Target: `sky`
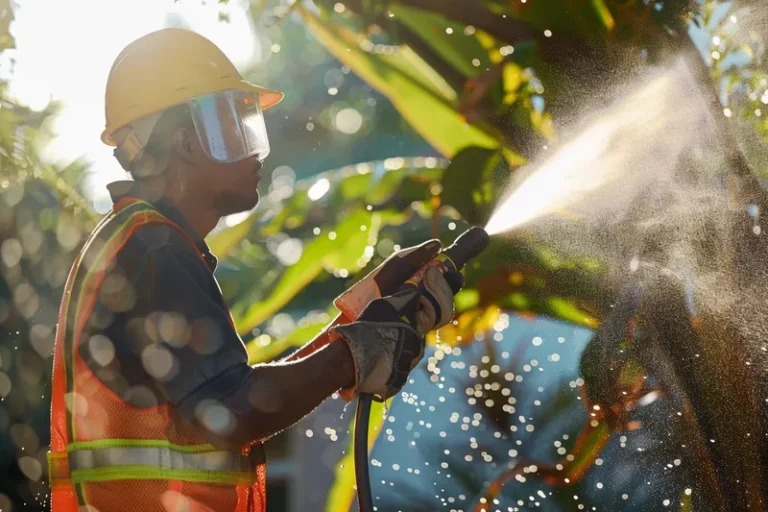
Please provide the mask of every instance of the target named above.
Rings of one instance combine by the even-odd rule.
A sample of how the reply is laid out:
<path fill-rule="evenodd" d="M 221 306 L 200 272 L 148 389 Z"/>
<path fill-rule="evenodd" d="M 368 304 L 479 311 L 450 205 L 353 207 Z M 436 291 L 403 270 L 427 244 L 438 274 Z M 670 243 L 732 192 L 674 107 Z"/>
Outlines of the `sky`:
<path fill-rule="evenodd" d="M 10 76 L 9 93 L 34 109 L 43 108 L 51 99 L 63 102 L 63 110 L 50 126 L 56 135 L 43 151 L 43 157 L 48 161 L 65 164 L 81 157 L 92 163 L 93 172 L 87 183 L 87 191 L 99 211 L 105 212 L 110 205 L 104 186 L 111 181 L 126 178 L 126 174 L 112 156 L 112 148 L 101 143 L 100 135 L 104 127 L 104 91 L 109 70 L 116 56 L 128 43 L 145 34 L 162 28 L 176 20 L 182 20 L 187 27 L 207 37 L 220 47 L 240 69 L 261 55 L 251 17 L 245 15 L 245 1 L 231 0 L 224 8 L 217 1 L 185 0 L 176 2 L 169 0 L 28 0 L 17 5 L 11 31 L 16 40 L 16 50 L 9 51 L 0 64 L 0 73 L 5 77 Z M 222 8 L 230 12 L 230 23 L 220 23 L 218 15 Z M 16 59 L 16 65 L 11 69 L 8 57 Z"/>

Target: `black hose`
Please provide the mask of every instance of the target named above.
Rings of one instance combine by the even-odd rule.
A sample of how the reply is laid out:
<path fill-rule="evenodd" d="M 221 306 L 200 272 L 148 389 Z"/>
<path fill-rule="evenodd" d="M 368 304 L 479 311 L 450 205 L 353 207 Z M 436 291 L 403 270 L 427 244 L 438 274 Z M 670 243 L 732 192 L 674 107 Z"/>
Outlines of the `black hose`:
<path fill-rule="evenodd" d="M 367 394 L 359 394 L 356 412 L 354 434 L 354 453 L 355 473 L 359 508 L 359 512 L 373 512 L 373 500 L 369 474 L 368 451 L 368 433 L 372 396 Z M 453 271 L 460 271 L 466 262 L 480 254 L 488 245 L 490 241 L 488 233 L 484 229 L 477 227 L 472 227 L 457 238 L 453 244 L 442 252 L 449 258 Z"/>
<path fill-rule="evenodd" d="M 359 512 L 373 512 L 373 501 L 369 473 L 368 450 L 368 434 L 371 404 L 372 399 L 371 395 L 365 394 L 359 394 L 356 410 L 354 436 L 354 452 L 355 474 L 359 508 Z"/>

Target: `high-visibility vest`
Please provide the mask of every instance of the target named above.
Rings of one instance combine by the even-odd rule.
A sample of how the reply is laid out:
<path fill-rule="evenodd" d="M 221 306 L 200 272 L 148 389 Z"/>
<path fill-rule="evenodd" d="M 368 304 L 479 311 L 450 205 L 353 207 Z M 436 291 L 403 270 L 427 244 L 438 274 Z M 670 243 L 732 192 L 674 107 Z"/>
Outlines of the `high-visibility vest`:
<path fill-rule="evenodd" d="M 140 409 L 124 401 L 93 374 L 87 363 L 79 354 L 80 343 L 88 343 L 84 329 L 97 301 L 101 287 L 118 252 L 141 225 L 162 223 L 180 230 L 202 258 L 197 246 L 179 226 L 163 216 L 148 203 L 132 198 L 120 200 L 96 228 L 77 257 L 68 277 L 60 310 L 55 342 L 51 418 L 51 450 L 48 454 L 52 512 L 166 512 L 224 511 L 258 512 L 266 509 L 266 469 L 262 445 L 244 446 L 240 452 L 218 450 L 206 441 L 195 426 L 184 419 L 176 408 L 168 404 Z"/>

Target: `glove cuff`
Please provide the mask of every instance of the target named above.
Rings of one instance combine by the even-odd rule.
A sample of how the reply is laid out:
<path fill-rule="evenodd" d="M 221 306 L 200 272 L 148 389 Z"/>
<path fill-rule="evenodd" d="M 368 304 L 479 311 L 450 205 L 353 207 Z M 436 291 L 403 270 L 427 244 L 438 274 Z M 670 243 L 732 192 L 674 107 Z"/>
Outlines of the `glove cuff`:
<path fill-rule="evenodd" d="M 422 350 L 421 338 L 411 326 L 403 322 L 380 322 L 358 321 L 354 323 L 338 326 L 334 329 L 346 342 L 352 355 L 355 367 L 355 388 L 347 388 L 341 396 L 346 400 L 352 394 L 365 393 L 373 395 L 374 399 L 382 401 L 393 395 L 404 385 L 411 370 L 413 361 L 418 361 Z"/>

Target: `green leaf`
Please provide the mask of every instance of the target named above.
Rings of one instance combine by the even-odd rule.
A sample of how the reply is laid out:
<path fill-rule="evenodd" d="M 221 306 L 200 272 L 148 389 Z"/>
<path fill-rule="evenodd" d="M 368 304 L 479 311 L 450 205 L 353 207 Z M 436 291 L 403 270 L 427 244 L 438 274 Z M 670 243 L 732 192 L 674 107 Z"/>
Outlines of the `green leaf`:
<path fill-rule="evenodd" d="M 400 113 L 425 139 L 445 156 L 451 157 L 464 147 L 473 146 L 496 148 L 500 143 L 499 137 L 467 123 L 457 112 L 455 94 L 432 68 L 407 46 L 402 46 L 394 53 L 387 55 L 366 52 L 360 47 L 365 45 L 366 39 L 344 27 L 326 20 L 321 20 L 314 14 L 302 7 L 297 7 L 306 25 L 332 54 L 372 86 L 389 98 Z"/>
<path fill-rule="evenodd" d="M 479 303 L 480 299 L 480 295 L 477 289 L 471 288 L 473 289 L 462 289 L 455 297 L 455 309 L 460 312 L 476 307 Z"/>
<path fill-rule="evenodd" d="M 243 221 L 233 226 L 225 228 L 207 237 L 206 241 L 212 253 L 221 259 L 226 258 L 234 247 L 235 247 L 248 236 L 254 224 L 261 214 L 251 214 Z"/>
<path fill-rule="evenodd" d="M 13 36 L 10 32 L 10 27 L 15 17 L 15 7 L 11 7 L 11 2 L 4 0 L 2 9 L 0 9 L 0 52 L 1 52 L 7 49 L 11 49 L 15 48 L 15 40 Z"/>
<path fill-rule="evenodd" d="M 581 325 L 591 328 L 597 328 L 596 320 L 591 316 L 587 314 L 576 306 L 573 301 L 565 299 L 561 297 L 551 297 L 548 301 L 551 312 L 551 316 L 574 323 L 574 324 Z"/>
<path fill-rule="evenodd" d="M 480 147 L 470 147 L 462 150 L 451 162 L 445 172 L 442 179 L 443 189 L 441 196 L 442 204 L 451 206 L 458 211 L 469 224 L 484 224 L 490 216 L 492 208 L 501 192 L 509 171 L 500 152 Z"/>
<path fill-rule="evenodd" d="M 614 19 L 604 0 L 539 0 L 523 3 L 513 3 L 508 10 L 513 17 L 529 24 L 541 31 L 549 30 L 556 34 L 566 34 L 597 43 L 604 43 L 607 39 L 608 35 L 615 25 Z"/>
<path fill-rule="evenodd" d="M 359 199 L 365 196 L 371 188 L 374 174 L 369 172 L 365 174 L 355 174 L 344 178 L 338 183 L 339 192 L 343 199 L 347 201 Z"/>
<path fill-rule="evenodd" d="M 441 177 L 445 170 L 439 168 L 435 169 L 426 168 L 421 169 L 404 168 L 388 171 L 375 184 L 371 184 L 365 198 L 368 203 L 374 205 L 379 205 L 389 202 L 395 202 L 404 208 L 413 201 L 419 201 L 427 199 L 430 185 Z"/>
<path fill-rule="evenodd" d="M 326 321 L 313 323 L 294 329 L 291 333 L 277 340 L 273 340 L 264 346 L 259 344 L 258 339 L 250 342 L 245 345 L 249 356 L 248 364 L 251 365 L 273 361 L 290 348 L 298 348 L 317 336 L 329 322 Z"/>
<path fill-rule="evenodd" d="M 431 12 L 413 8 L 397 3 L 390 8 L 396 19 L 405 25 L 413 32 L 423 39 L 425 43 L 432 47 L 438 54 L 466 77 L 472 77 L 489 67 L 491 63 L 487 51 L 475 36 L 474 32 L 465 34 L 465 26 L 447 19 L 442 15 Z M 477 67 L 472 63 L 475 59 L 480 62 Z M 447 33 L 445 29 L 451 29 L 451 34 Z"/>
<path fill-rule="evenodd" d="M 389 171 L 382 175 L 378 181 L 372 184 L 368 192 L 365 197 L 372 204 L 379 204 L 384 202 L 396 193 L 399 187 L 406 175 L 408 171 L 407 169 L 399 169 Z"/>
<path fill-rule="evenodd" d="M 504 64 L 502 71 L 503 87 L 504 95 L 502 99 L 502 102 L 507 105 L 513 104 L 518 98 L 518 90 L 524 81 L 524 73 L 522 67 L 513 62 L 508 62 Z"/>
<path fill-rule="evenodd" d="M 394 209 L 378 210 L 377 212 L 381 220 L 382 226 L 400 226 L 402 225 L 412 218 L 412 211 L 406 210 L 401 211 Z"/>
<path fill-rule="evenodd" d="M 308 211 L 313 204 L 307 194 L 308 187 L 302 189 L 298 189 L 283 203 L 280 211 L 265 225 L 261 229 L 261 235 L 267 236 L 282 232 L 286 229 L 293 229 L 300 225 L 305 219 Z"/>
<path fill-rule="evenodd" d="M 380 222 L 379 215 L 361 211 L 356 215 L 349 217 L 338 226 L 335 231 L 338 240 L 344 241 L 336 244 L 336 250 L 328 253 L 322 260 L 324 267 L 329 271 L 347 270 L 350 274 L 359 271 L 364 265 L 361 259 L 367 246 L 376 244 Z"/>
<path fill-rule="evenodd" d="M 264 322 L 283 307 L 326 269 L 333 270 L 345 269 L 351 273 L 359 269 L 358 262 L 364 254 L 365 248 L 371 240 L 375 240 L 378 234 L 379 221 L 377 216 L 364 210 L 359 210 L 346 216 L 334 230 L 335 239 L 329 238 L 329 233 L 325 232 L 305 244 L 300 260 L 286 269 L 267 298 L 250 306 L 236 321 L 238 332 L 247 332 Z"/>

